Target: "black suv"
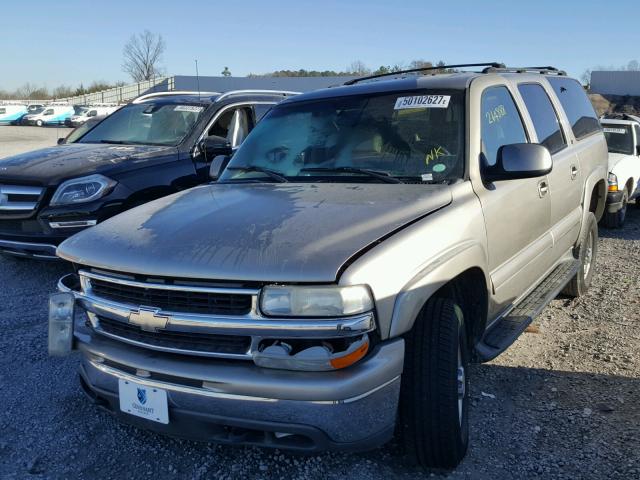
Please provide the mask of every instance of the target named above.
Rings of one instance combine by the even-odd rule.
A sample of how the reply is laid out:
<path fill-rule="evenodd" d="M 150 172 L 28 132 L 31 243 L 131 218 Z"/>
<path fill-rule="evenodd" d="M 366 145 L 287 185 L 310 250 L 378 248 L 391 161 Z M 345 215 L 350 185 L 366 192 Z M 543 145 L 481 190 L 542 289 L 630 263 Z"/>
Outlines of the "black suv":
<path fill-rule="evenodd" d="M 0 160 L 0 252 L 39 258 L 55 258 L 56 247 L 65 239 L 83 229 L 140 204 L 210 181 L 208 174 L 211 160 L 217 154 L 229 154 L 240 144 L 262 116 L 274 105 L 294 92 L 263 90 L 244 90 L 223 93 L 173 92 L 154 93 L 140 97 L 98 123 L 73 143 L 66 143 Z"/>

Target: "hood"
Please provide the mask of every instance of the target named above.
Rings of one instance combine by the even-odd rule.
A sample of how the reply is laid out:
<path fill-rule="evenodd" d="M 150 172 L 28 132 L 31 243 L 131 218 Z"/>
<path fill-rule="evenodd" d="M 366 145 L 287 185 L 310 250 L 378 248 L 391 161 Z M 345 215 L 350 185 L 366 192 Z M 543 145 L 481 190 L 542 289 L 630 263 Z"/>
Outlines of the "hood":
<path fill-rule="evenodd" d="M 163 198 L 126 212 L 80 233 L 65 241 L 58 249 L 58 256 L 75 263 L 116 271 L 166 277 L 219 280 L 279 282 L 334 282 L 338 277 L 341 267 L 359 252 L 409 223 L 452 202 L 450 188 L 445 185 L 360 184 L 215 184 L 198 187 Z"/>
<path fill-rule="evenodd" d="M 631 158 L 635 161 L 638 161 L 637 157 L 629 154 L 613 153 L 608 153 L 608 171 L 611 172 L 616 165 L 625 159 Z"/>
<path fill-rule="evenodd" d="M 66 144 L 33 151 L 15 156 L 0 159 L 0 183 L 9 181 L 46 186 L 55 186 L 67 179 L 98 173 L 108 174 L 123 168 L 122 162 L 133 161 L 139 163 L 154 160 L 163 155 L 174 155 L 177 151 L 176 147 L 102 144 L 76 144 Z"/>

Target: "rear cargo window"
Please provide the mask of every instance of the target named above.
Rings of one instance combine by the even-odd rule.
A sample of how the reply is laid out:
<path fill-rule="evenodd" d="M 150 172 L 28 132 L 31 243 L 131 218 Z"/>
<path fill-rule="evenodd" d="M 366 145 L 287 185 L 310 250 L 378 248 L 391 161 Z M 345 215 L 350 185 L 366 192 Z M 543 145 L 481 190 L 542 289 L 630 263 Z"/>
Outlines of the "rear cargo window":
<path fill-rule="evenodd" d="M 539 143 L 547 147 L 552 154 L 562 150 L 567 144 L 559 122 L 557 114 L 547 94 L 542 86 L 538 84 L 520 84 L 518 88 L 531 117 L 538 139 Z"/>
<path fill-rule="evenodd" d="M 580 83 L 573 79 L 561 77 L 550 77 L 548 80 L 553 88 L 567 116 L 572 127 L 572 131 L 578 140 L 592 133 L 600 130 L 599 122 L 593 107 Z"/>

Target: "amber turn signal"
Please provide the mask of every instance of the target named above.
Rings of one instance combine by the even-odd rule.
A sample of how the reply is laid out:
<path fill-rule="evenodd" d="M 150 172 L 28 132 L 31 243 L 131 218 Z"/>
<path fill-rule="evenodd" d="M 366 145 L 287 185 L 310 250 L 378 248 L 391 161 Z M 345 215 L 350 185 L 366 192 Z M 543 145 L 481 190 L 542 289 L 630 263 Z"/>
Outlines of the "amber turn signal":
<path fill-rule="evenodd" d="M 369 346 L 368 338 L 362 345 L 355 350 L 344 356 L 336 358 L 331 359 L 330 362 L 331 366 L 336 369 L 340 369 L 345 368 L 357 362 L 363 358 L 366 354 L 368 350 Z"/>

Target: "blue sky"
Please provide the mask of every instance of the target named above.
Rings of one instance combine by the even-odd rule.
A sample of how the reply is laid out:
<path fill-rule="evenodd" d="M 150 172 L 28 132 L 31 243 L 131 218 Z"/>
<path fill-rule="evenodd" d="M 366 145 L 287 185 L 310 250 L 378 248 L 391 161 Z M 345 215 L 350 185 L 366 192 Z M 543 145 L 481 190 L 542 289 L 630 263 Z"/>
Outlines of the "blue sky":
<path fill-rule="evenodd" d="M 237 76 L 288 68 L 327 69 L 344 70 L 353 60 L 361 60 L 370 67 L 407 62 L 414 59 L 443 60 L 449 63 L 501 61 L 511 65 L 556 65 L 579 77 L 586 68 L 598 65 L 622 65 L 640 57 L 640 0 L 607 2 L 587 0 L 484 1 L 372 0 L 345 1 L 329 0 L 191 2 L 158 0 L 153 2 L 111 0 L 107 2 L 32 0 L 24 3 L 13 0 L 3 4 L 0 50 L 0 89 L 11 90 L 28 81 L 51 88 L 61 84 L 76 86 L 81 82 L 129 80 L 121 70 L 122 48 L 131 34 L 148 29 L 163 36 L 167 45 L 163 63 L 169 74 L 194 74 L 194 59 L 198 58 L 201 75 L 219 75 L 225 65 Z"/>

